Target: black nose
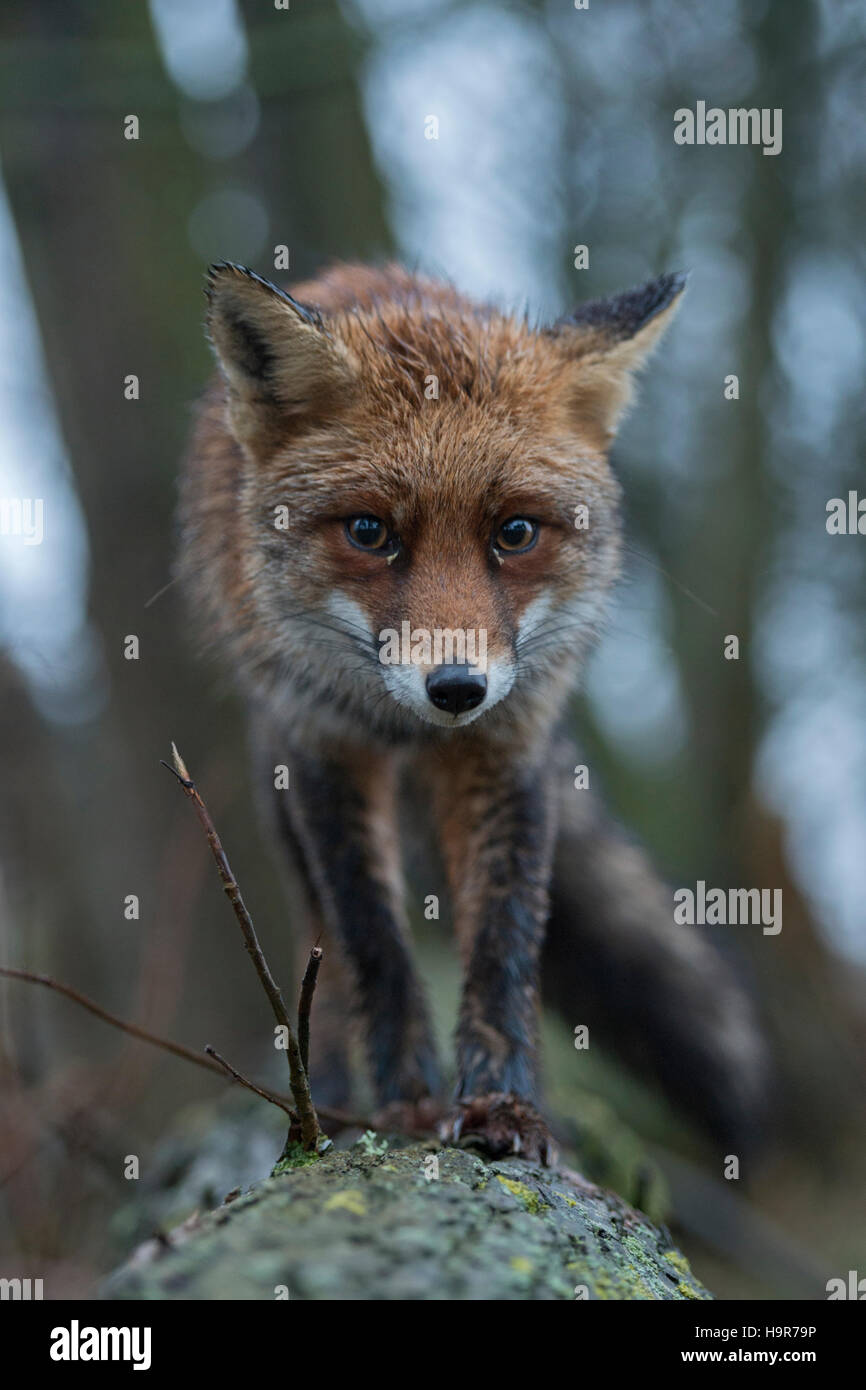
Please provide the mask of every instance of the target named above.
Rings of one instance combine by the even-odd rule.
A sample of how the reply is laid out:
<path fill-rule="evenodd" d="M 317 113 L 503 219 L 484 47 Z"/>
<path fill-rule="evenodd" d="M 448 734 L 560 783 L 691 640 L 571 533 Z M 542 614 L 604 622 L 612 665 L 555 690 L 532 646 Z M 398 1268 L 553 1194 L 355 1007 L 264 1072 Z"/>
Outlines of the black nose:
<path fill-rule="evenodd" d="M 436 707 L 456 715 L 475 708 L 483 702 L 487 688 L 487 681 L 484 673 L 466 664 L 447 664 L 436 667 L 426 678 L 426 687 L 429 698 Z"/>

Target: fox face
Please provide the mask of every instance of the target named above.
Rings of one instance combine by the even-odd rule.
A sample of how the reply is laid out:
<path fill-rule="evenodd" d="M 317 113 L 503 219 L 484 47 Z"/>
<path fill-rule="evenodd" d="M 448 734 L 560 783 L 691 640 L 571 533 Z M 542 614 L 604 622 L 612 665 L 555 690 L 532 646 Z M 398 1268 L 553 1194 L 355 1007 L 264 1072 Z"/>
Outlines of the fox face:
<path fill-rule="evenodd" d="M 340 267 L 289 295 L 239 267 L 223 264 L 210 272 L 208 325 L 224 381 L 206 402 L 184 498 L 192 571 L 216 631 L 230 642 L 237 663 L 269 697 L 278 700 L 287 686 L 313 709 L 393 737 L 460 728 L 481 719 L 507 728 L 533 704 L 552 709 L 570 687 L 596 629 L 619 564 L 618 488 L 606 455 L 629 394 L 632 374 L 666 325 L 684 284 L 670 275 L 617 299 L 595 302 L 544 331 L 396 268 Z"/>

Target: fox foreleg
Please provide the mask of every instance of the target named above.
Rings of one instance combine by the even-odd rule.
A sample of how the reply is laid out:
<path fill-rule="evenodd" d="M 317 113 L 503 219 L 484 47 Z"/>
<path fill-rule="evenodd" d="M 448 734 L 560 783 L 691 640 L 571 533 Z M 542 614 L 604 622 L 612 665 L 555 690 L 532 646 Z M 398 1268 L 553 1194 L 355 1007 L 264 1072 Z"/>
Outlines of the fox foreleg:
<path fill-rule="evenodd" d="M 296 752 L 292 759 L 292 787 L 285 795 L 306 871 L 325 923 L 338 936 L 355 985 L 356 1005 L 364 1033 L 374 1091 L 378 1105 L 420 1101 L 436 1092 L 439 1072 L 427 1007 L 409 952 L 404 918 L 393 800 L 393 776 L 381 759 L 356 752 L 334 761 Z"/>
<path fill-rule="evenodd" d="M 457 1109 L 450 1131 L 453 1137 L 473 1138 L 492 1152 L 517 1152 L 546 1161 L 550 1148 L 547 1132 L 535 1109 L 538 1085 L 537 1050 L 539 960 L 549 907 L 549 886 L 555 830 L 555 804 L 546 770 L 537 762 L 514 769 L 501 755 L 483 752 L 472 758 L 463 749 L 462 756 L 440 769 L 438 802 L 444 852 L 454 906 L 456 928 L 464 964 L 464 979 L 457 1032 Z"/>

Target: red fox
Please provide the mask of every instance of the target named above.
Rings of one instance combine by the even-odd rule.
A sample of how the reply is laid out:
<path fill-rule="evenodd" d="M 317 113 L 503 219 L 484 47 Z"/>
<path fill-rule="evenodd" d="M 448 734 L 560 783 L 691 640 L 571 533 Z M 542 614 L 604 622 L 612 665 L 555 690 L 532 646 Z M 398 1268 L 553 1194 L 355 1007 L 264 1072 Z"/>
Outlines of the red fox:
<path fill-rule="evenodd" d="M 536 1036 L 542 973 L 571 1026 L 597 1018 L 628 1057 L 652 1068 L 669 1093 L 728 1143 L 757 1109 L 764 1052 L 748 1001 L 715 951 L 673 921 L 673 903 L 641 853 L 605 823 L 587 791 L 574 788 L 575 755 L 563 731 L 566 701 L 578 681 L 620 566 L 619 488 L 607 456 L 636 372 L 674 314 L 685 280 L 671 273 L 620 296 L 588 303 L 543 330 L 398 267 L 338 266 L 287 293 L 241 266 L 221 263 L 208 274 L 208 330 L 220 370 L 202 405 L 182 488 L 183 567 L 200 628 L 221 651 L 247 702 L 252 740 L 274 823 L 302 882 L 313 930 L 337 951 L 363 1025 L 376 1101 L 390 1115 L 431 1117 L 439 1103 L 440 1079 L 427 1004 L 409 952 L 401 878 L 398 791 L 406 780 L 434 815 L 464 973 L 456 1041 L 456 1094 L 442 1133 L 547 1162 L 552 1146 L 538 1107 Z M 346 1103 L 345 1019 L 327 1036 L 329 1103 Z M 277 766 L 289 768 L 289 788 L 274 790 Z"/>

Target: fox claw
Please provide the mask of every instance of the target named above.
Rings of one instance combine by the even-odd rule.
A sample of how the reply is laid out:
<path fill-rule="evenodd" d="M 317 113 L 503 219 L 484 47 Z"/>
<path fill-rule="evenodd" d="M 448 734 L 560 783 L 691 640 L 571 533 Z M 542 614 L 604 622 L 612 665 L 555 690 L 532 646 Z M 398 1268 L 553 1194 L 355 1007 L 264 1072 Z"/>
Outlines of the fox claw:
<path fill-rule="evenodd" d="M 557 1161 L 558 1153 L 545 1122 L 530 1103 L 511 1093 L 493 1093 L 488 1095 L 468 1098 L 459 1102 L 457 1112 L 440 1128 L 440 1135 L 444 1142 L 480 1147 L 493 1158 L 514 1154 L 549 1167 Z"/>

